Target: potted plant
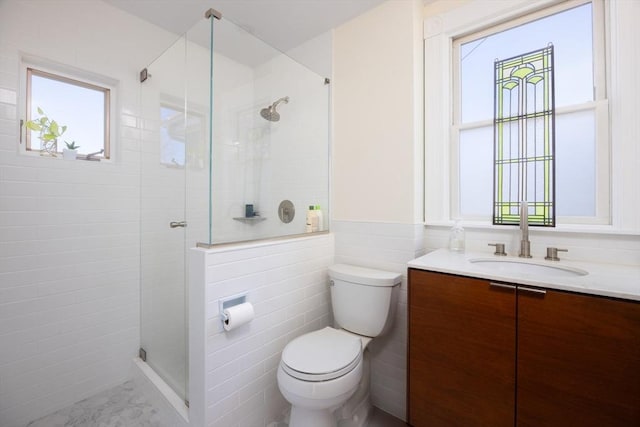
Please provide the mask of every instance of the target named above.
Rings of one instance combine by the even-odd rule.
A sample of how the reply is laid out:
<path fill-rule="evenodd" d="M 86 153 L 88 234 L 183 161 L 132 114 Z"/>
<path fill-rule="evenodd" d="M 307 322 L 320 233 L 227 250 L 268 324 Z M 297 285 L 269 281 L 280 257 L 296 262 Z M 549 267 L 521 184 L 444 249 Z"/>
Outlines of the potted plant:
<path fill-rule="evenodd" d="M 40 146 L 41 155 L 47 155 L 53 157 L 57 157 L 57 140 L 66 130 L 68 126 L 60 126 L 56 121 L 49 118 L 40 107 L 37 107 L 37 111 L 40 117 L 26 122 L 26 127 L 31 130 L 39 132 L 38 137 L 41 142 L 41 148 Z"/>
<path fill-rule="evenodd" d="M 77 145 L 76 144 L 74 140 L 70 143 L 67 141 L 65 141 L 66 148 L 63 149 L 63 159 L 66 160 L 75 160 L 77 157 L 77 149 L 81 147 Z"/>

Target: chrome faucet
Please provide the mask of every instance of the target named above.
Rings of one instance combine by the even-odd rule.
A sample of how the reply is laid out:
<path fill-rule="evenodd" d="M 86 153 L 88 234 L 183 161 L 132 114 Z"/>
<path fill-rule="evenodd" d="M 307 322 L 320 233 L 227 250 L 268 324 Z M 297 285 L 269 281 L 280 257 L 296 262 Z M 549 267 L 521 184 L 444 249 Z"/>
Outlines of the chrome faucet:
<path fill-rule="evenodd" d="M 87 154 L 85 158 L 82 160 L 93 161 L 100 161 L 100 159 L 95 157 L 94 156 L 105 153 L 104 152 L 104 149 L 100 149 L 102 150 L 96 152 Z"/>
<path fill-rule="evenodd" d="M 518 256 L 524 258 L 532 258 L 530 251 L 530 246 L 528 224 L 528 205 L 527 201 L 520 201 L 520 225 L 519 227 L 521 232 L 520 251 Z"/>

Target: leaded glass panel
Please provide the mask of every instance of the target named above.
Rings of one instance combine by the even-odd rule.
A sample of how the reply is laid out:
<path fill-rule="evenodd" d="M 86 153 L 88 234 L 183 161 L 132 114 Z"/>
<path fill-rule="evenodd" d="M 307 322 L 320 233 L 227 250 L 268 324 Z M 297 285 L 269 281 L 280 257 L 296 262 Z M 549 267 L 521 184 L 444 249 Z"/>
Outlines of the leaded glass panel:
<path fill-rule="evenodd" d="M 529 208 L 529 225 L 555 226 L 555 187 L 554 128 L 555 122 L 554 91 L 553 44 L 545 48 L 503 60 L 495 60 L 494 151 L 494 203 L 493 224 L 519 224 L 519 211 L 520 201 L 527 201 Z"/>

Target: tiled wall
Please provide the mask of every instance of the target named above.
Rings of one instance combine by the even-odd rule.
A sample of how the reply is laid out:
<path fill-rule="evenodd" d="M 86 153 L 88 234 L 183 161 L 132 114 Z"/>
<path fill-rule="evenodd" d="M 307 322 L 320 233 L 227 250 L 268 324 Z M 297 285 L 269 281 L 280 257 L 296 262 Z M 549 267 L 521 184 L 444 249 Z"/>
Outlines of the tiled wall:
<path fill-rule="evenodd" d="M 193 249 L 190 254 L 190 364 L 190 420 L 193 425 L 224 427 L 248 426 L 259 427 L 281 419 L 289 406 L 278 390 L 276 375 L 282 349 L 292 338 L 330 324 L 330 309 L 327 268 L 333 261 L 334 240 L 331 234 L 317 236 L 208 250 Z M 218 299 L 248 291 L 248 301 L 254 305 L 255 317 L 253 321 L 232 331 L 224 333 L 218 311 Z"/>
<path fill-rule="evenodd" d="M 98 1 L 64 1 L 0 1 L 0 426 L 9 427 L 18 426 L 126 379 L 139 342 L 139 122 L 136 115 L 139 89 L 136 73 L 169 43 L 172 36 Z M 22 54 L 29 54 L 118 80 L 117 127 L 113 162 L 71 162 L 18 153 L 18 119 L 23 117 L 19 104 L 19 64 Z"/>
<path fill-rule="evenodd" d="M 214 200 L 212 217 L 215 243 L 246 240 L 301 233 L 305 230 L 305 212 L 309 205 L 320 205 L 326 210 L 328 199 L 328 97 L 329 88 L 322 77 L 310 71 L 289 57 L 258 43 L 272 58 L 259 64 L 244 64 L 218 54 L 215 55 L 216 79 L 214 91 L 214 149 L 213 188 Z M 289 97 L 289 103 L 277 106 L 282 118 L 276 123 L 261 118 L 259 111 L 284 96 Z M 295 206 L 296 213 L 290 223 L 283 223 L 277 219 L 279 205 L 282 200 L 290 200 Z M 244 216 L 245 204 L 253 204 L 255 209 L 265 221 L 248 222 L 237 219 Z M 299 46 L 311 55 L 320 48 L 317 44 Z"/>
<path fill-rule="evenodd" d="M 372 403 L 377 407 L 401 419 L 406 420 L 406 381 L 407 293 L 407 262 L 425 253 L 423 225 L 343 221 L 332 221 L 332 230 L 335 234 L 335 263 L 345 263 L 401 273 L 403 277 L 400 296 L 397 307 L 393 327 L 386 335 L 377 338 L 372 341 L 369 348 L 372 357 L 371 380 L 371 393 Z"/>
<path fill-rule="evenodd" d="M 640 265 L 640 239 L 637 235 L 627 234 L 611 234 L 579 232 L 562 232 L 557 230 L 532 227 L 528 230 L 531 243 L 531 253 L 534 258 L 543 259 L 546 254 L 546 247 L 567 248 L 568 252 L 560 254 L 561 259 L 629 265 Z M 490 243 L 504 243 L 508 254 L 514 256 L 518 255 L 520 234 L 519 227 L 505 226 L 489 228 L 473 228 L 467 227 L 465 231 L 467 251 L 492 254 L 495 248 L 487 246 Z M 449 227 L 442 227 L 430 226 L 425 228 L 425 239 L 427 250 L 431 250 L 448 247 Z"/>

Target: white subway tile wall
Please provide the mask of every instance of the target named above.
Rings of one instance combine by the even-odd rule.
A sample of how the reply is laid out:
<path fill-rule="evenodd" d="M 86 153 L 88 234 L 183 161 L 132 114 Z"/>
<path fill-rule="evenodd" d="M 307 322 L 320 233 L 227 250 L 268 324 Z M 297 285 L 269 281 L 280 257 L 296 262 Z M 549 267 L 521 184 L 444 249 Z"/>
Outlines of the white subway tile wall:
<path fill-rule="evenodd" d="M 640 265 L 640 238 L 636 235 L 612 234 L 600 234 L 584 232 L 564 232 L 537 227 L 530 227 L 531 253 L 536 258 L 544 258 L 547 247 L 552 247 L 568 249 L 567 253 L 562 253 L 559 257 L 569 260 L 629 265 Z M 492 254 L 494 250 L 488 243 L 504 243 L 508 254 L 514 256 L 518 255 L 520 234 L 518 227 L 506 226 L 498 228 L 475 228 L 465 227 L 466 251 Z M 428 251 L 448 247 L 449 227 L 439 226 L 427 226 L 425 230 L 425 240 Z"/>
<path fill-rule="evenodd" d="M 202 425 L 220 427 L 265 426 L 272 422 L 281 420 L 289 405 L 279 392 L 276 380 L 276 374 L 281 352 L 286 344 L 297 336 L 331 324 L 330 298 L 327 269 L 333 262 L 334 239 L 332 234 L 250 245 L 230 246 L 208 251 L 195 249 L 190 252 L 190 299 L 192 306 L 190 314 L 190 333 L 205 335 L 206 344 L 199 348 L 196 342 L 190 347 L 191 377 L 205 377 L 204 383 L 197 384 L 198 380 L 192 381 L 191 390 L 201 387 L 206 396 L 204 400 L 192 400 L 190 406 L 192 421 L 201 420 Z M 255 318 L 249 323 L 229 332 L 223 332 L 218 306 L 218 299 L 244 292 L 248 293 L 247 300 L 254 305 Z"/>
<path fill-rule="evenodd" d="M 406 421 L 406 356 L 407 334 L 407 262 L 425 253 L 424 242 L 424 228 L 422 224 L 402 224 L 344 221 L 332 221 L 332 230 L 335 234 L 335 263 L 345 263 L 401 273 L 403 277 L 400 295 L 396 309 L 393 327 L 387 334 L 373 340 L 369 348 L 372 357 L 371 372 L 371 393 L 372 403 L 377 407 L 401 419 Z"/>
<path fill-rule="evenodd" d="M 16 2 L 0 2 L 0 425 L 6 427 L 19 426 L 126 380 L 139 343 L 139 136 L 137 71 L 165 48 L 173 38 L 170 34 L 98 1 Z M 24 53 L 118 80 L 116 126 L 113 144 L 114 158 L 109 162 L 71 162 L 19 153 L 19 119 L 24 118 L 20 103 L 20 59 Z M 52 21 L 56 22 L 54 31 L 49 31 Z"/>

